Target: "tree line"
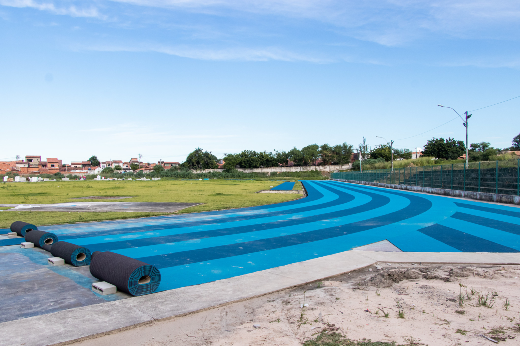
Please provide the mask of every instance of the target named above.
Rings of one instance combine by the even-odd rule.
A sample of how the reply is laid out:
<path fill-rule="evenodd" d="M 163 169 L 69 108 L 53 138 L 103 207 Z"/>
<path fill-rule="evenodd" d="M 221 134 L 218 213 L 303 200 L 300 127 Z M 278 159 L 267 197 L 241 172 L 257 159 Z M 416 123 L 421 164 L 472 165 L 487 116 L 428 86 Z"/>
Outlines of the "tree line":
<path fill-rule="evenodd" d="M 351 163 L 352 155 L 356 150 L 367 163 L 374 162 L 390 162 L 393 150 L 394 160 L 405 159 L 411 159 L 413 153 L 409 150 L 391 147 L 387 144 L 377 146 L 371 150 L 364 142 L 355 148 L 346 142 L 338 145 L 320 144 L 307 145 L 301 149 L 294 148 L 288 151 L 259 152 L 252 150 L 247 150 L 234 154 L 224 154 L 224 163 L 223 167 L 228 173 L 238 168 L 263 168 L 283 166 L 306 166 L 329 165 L 342 165 Z M 465 154 L 466 149 L 463 141 L 450 138 L 446 139 L 434 137 L 426 142 L 422 156 L 448 160 L 455 160 Z M 212 153 L 201 148 L 196 148 L 179 167 L 172 167 L 171 170 L 193 170 L 216 169 L 220 160 Z M 469 161 L 486 161 L 500 154 L 503 150 L 491 147 L 490 143 L 484 142 L 471 144 L 469 150 Z M 512 145 L 508 150 L 520 150 L 520 134 L 513 138 Z M 95 155 L 89 158 L 93 166 L 99 165 L 99 161 Z M 354 163 L 354 169 L 359 166 L 359 156 Z M 139 166 L 134 163 L 130 169 L 137 170 Z M 165 170 L 162 166 L 155 166 L 157 171 Z"/>

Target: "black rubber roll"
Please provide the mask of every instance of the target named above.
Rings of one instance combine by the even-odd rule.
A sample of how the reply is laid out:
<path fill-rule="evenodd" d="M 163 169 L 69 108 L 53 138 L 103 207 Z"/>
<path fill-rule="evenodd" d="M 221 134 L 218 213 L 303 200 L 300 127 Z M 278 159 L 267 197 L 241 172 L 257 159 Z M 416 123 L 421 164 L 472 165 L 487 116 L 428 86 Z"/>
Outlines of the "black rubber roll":
<path fill-rule="evenodd" d="M 64 259 L 66 263 L 70 264 L 77 267 L 82 266 L 89 265 L 91 261 L 91 254 L 90 250 L 84 247 L 62 241 L 58 241 L 52 245 L 50 253 L 55 257 L 59 257 Z"/>
<path fill-rule="evenodd" d="M 27 232 L 25 236 L 25 240 L 28 242 L 32 242 L 35 246 L 42 248 L 48 251 L 49 251 L 49 246 L 54 244 L 58 242 L 58 238 L 55 234 L 42 231 L 34 230 L 33 231 Z"/>
<path fill-rule="evenodd" d="M 25 237 L 26 233 L 33 230 L 38 230 L 36 226 L 22 221 L 16 221 L 11 224 L 10 228 L 11 232 L 15 232 L 19 235 L 17 236 Z"/>
<path fill-rule="evenodd" d="M 97 251 L 92 254 L 90 267 L 90 271 L 93 276 L 101 280 L 116 286 L 119 290 L 130 294 L 134 296 L 144 295 L 153 293 L 158 289 L 161 279 L 161 275 L 158 269 L 154 266 L 126 256 L 110 252 L 101 252 Z"/>
<path fill-rule="evenodd" d="M 50 252 L 51 252 L 52 246 L 54 245 L 50 244 L 50 245 L 45 244 L 41 246 L 42 249 L 47 251 Z"/>

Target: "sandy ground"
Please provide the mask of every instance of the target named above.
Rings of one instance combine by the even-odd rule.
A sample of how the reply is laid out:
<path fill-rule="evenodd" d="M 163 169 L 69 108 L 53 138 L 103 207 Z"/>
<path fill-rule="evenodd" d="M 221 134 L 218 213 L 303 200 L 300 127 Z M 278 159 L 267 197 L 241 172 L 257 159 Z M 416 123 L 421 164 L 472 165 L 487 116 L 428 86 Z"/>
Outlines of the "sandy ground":
<path fill-rule="evenodd" d="M 301 345 L 323 331 L 341 333 L 350 339 L 357 340 L 365 338 L 375 341 L 394 341 L 402 345 L 490 345 L 496 342 L 508 345 L 520 345 L 520 266 L 481 266 L 401 264 L 378 263 L 374 266 L 325 280 L 190 315 L 152 323 L 144 326 L 77 342 L 73 345 L 109 345 L 113 346 L 139 345 L 148 346 L 181 345 L 191 346 L 200 345 L 224 346 L 233 345 Z"/>

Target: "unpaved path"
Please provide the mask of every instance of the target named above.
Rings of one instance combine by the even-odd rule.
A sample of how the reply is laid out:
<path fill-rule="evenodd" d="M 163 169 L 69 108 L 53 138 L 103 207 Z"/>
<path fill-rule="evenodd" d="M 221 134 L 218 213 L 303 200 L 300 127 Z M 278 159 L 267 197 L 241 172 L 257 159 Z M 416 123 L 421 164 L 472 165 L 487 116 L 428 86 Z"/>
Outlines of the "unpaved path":
<path fill-rule="evenodd" d="M 400 344 L 437 346 L 446 345 L 494 345 L 488 338 L 505 345 L 520 345 L 520 266 L 494 266 L 395 264 L 384 263 L 322 281 L 205 311 L 95 338 L 76 342 L 75 345 L 109 345 L 113 346 L 134 345 L 158 346 L 167 345 L 212 345 L 217 346 L 240 345 L 299 345 L 315 336 L 323 330 L 341 332 L 354 341 L 366 338 L 375 341 L 394 341 Z"/>

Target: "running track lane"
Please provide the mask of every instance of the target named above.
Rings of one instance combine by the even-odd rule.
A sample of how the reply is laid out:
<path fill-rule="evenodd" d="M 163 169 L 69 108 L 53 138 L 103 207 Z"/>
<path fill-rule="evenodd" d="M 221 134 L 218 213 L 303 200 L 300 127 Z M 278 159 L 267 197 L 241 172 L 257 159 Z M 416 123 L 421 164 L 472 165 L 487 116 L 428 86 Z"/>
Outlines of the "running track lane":
<path fill-rule="evenodd" d="M 273 205 L 189 215 L 71 225 L 40 227 L 46 231 L 53 231 L 63 240 L 88 247 L 93 251 L 113 251 L 160 267 L 162 277 L 160 291 L 218 280 L 341 252 L 386 239 L 403 251 L 426 252 L 520 252 L 520 209 L 516 208 L 404 191 L 398 191 L 332 181 L 303 181 L 309 197 L 294 201 Z"/>

